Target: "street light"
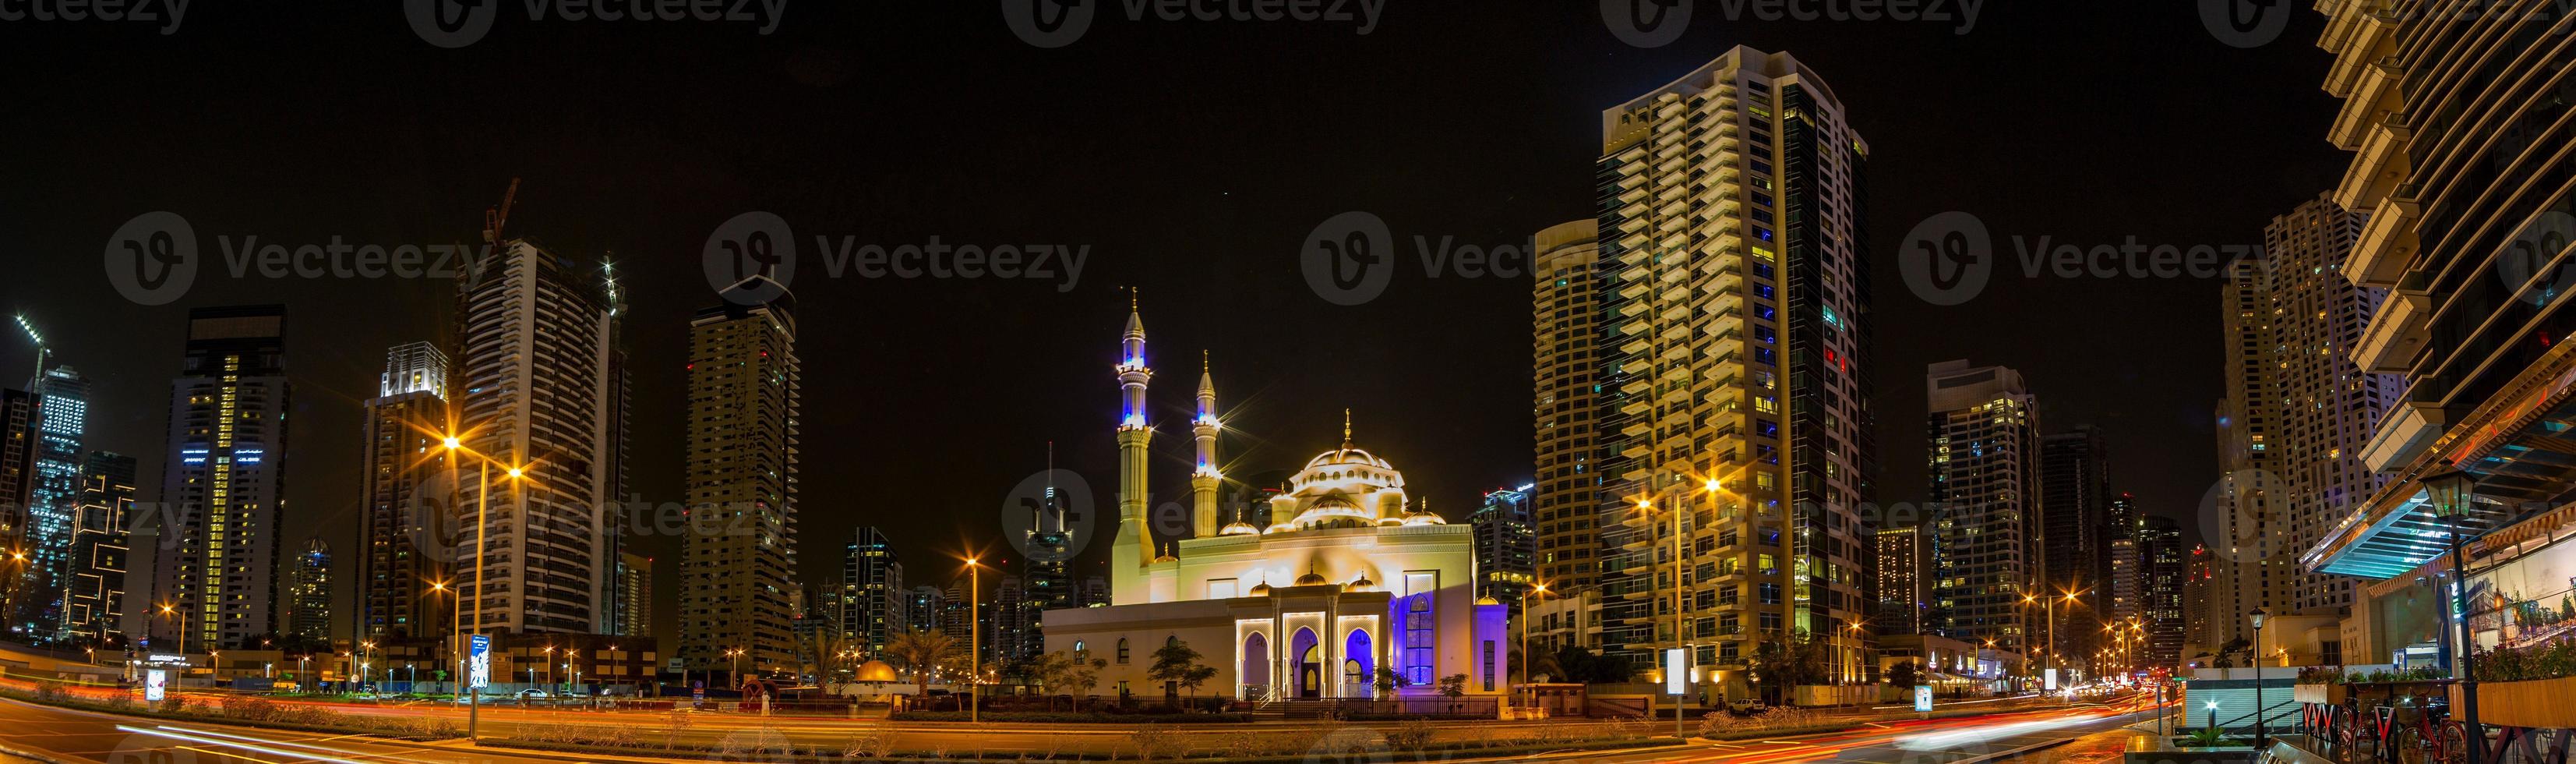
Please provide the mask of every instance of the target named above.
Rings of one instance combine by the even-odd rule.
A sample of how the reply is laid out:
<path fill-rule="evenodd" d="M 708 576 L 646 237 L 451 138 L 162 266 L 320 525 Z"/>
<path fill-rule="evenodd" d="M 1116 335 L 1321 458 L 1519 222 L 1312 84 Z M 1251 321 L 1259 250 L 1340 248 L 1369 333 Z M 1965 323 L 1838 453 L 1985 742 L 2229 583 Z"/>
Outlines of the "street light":
<path fill-rule="evenodd" d="M 980 570 L 977 557 L 971 556 L 964 559 L 970 574 L 970 616 L 969 620 L 970 644 L 968 683 L 968 705 L 971 723 L 979 721 L 980 689 L 977 685 L 980 679 L 976 670 L 980 663 Z"/>
<path fill-rule="evenodd" d="M 1529 651 L 1529 624 L 1532 614 L 1529 603 L 1533 595 L 1544 595 L 1547 590 L 1546 583 L 1537 583 L 1529 590 L 1525 590 L 1522 596 L 1521 633 L 1522 678 L 1525 684 L 1535 682 L 1530 667 L 1534 662 Z"/>
<path fill-rule="evenodd" d="M 493 462 L 492 458 L 464 446 L 460 436 L 450 432 L 442 437 L 442 445 L 451 455 L 471 455 L 478 459 L 478 484 L 475 519 L 474 566 L 473 594 L 476 600 L 472 622 L 472 634 L 481 636 L 483 623 L 485 564 L 489 483 L 489 469 Z M 461 644 L 456 651 L 460 659 L 460 675 L 469 698 L 469 741 L 479 739 L 479 687 L 473 686 L 469 665 L 462 665 L 466 659 Z M 510 479 L 514 497 L 518 496 L 524 471 L 522 465 L 513 464 L 506 467 L 506 476 Z M 452 459 L 449 464 L 451 471 L 454 465 Z"/>
<path fill-rule="evenodd" d="M 2452 562 L 2451 601 L 2454 619 L 2457 623 L 2452 654 L 2458 658 L 2458 672 L 2464 707 L 2464 743 L 2467 764 L 2480 764 L 2484 736 L 2480 718 L 2473 664 L 2474 634 L 2467 603 L 2466 586 L 2467 582 L 2462 521 L 2475 497 L 2477 478 L 2445 461 L 2437 471 L 2421 478 L 2435 515 L 2446 520 Z"/>
<path fill-rule="evenodd" d="M 2261 632 L 2269 613 L 2264 609 L 2258 608 L 2248 613 L 2254 633 L 2254 658 L 2251 662 L 2255 675 L 2255 711 L 2254 716 L 2256 740 L 2255 749 L 2259 751 L 2265 749 L 2265 707 L 2262 698 L 2262 676 L 2260 661 L 2262 642 Z"/>

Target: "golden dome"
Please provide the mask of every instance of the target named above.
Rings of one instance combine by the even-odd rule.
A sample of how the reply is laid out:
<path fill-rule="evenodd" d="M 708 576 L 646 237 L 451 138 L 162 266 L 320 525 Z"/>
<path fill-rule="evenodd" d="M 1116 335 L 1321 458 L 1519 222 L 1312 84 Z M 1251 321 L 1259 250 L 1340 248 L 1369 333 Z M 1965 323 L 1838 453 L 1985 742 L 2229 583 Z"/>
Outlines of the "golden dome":
<path fill-rule="evenodd" d="M 1222 536 L 1241 535 L 1258 535 L 1261 531 L 1248 523 L 1237 521 L 1226 525 L 1221 528 L 1218 535 Z"/>
<path fill-rule="evenodd" d="M 1476 605 L 1498 605 L 1502 603 L 1490 596 L 1481 596 L 1475 602 Z"/>
<path fill-rule="evenodd" d="M 1346 592 L 1371 592 L 1376 590 L 1375 582 L 1363 572 L 1359 577 L 1347 583 L 1344 588 Z"/>
<path fill-rule="evenodd" d="M 1309 573 L 1302 575 L 1296 580 L 1295 585 L 1300 586 L 1305 586 L 1320 585 L 1328 583 L 1328 579 L 1323 576 L 1318 572 L 1311 571 Z"/>
<path fill-rule="evenodd" d="M 865 682 L 889 682 L 896 681 L 897 677 L 895 670 L 887 663 L 877 660 L 870 660 L 860 666 L 855 673 L 855 680 Z"/>
<path fill-rule="evenodd" d="M 1252 587 L 1248 592 L 1248 596 L 1265 596 L 1271 594 L 1272 588 L 1266 583 L 1258 583 Z"/>

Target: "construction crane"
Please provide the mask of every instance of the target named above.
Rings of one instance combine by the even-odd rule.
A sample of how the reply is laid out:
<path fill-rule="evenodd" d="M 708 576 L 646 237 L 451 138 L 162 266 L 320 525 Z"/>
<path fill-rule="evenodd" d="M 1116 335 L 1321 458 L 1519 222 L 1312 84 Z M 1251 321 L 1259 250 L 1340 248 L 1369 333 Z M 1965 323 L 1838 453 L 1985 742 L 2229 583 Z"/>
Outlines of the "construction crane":
<path fill-rule="evenodd" d="M 24 314 L 18 314 L 15 318 L 18 325 L 30 339 L 38 351 L 34 376 L 30 380 L 28 390 L 38 390 L 51 352 L 41 335 Z"/>
<path fill-rule="evenodd" d="M 514 177 L 505 193 L 504 197 L 498 206 L 486 209 L 483 239 L 487 244 L 501 244 L 502 230 L 514 202 L 516 191 L 520 182 L 519 178 Z"/>

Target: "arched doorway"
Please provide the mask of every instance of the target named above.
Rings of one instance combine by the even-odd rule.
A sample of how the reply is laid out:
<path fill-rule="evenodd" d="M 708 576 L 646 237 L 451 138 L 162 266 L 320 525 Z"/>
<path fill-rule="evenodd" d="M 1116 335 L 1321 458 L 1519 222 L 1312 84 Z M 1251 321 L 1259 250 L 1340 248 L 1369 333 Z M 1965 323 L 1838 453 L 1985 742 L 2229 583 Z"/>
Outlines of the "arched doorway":
<path fill-rule="evenodd" d="M 1241 650 L 1241 663 L 1238 674 L 1242 697 L 1250 700 L 1255 692 L 1266 693 L 1271 691 L 1272 679 L 1271 675 L 1274 658 L 1263 634 L 1256 632 L 1246 637 Z"/>
<path fill-rule="evenodd" d="M 1300 698 L 1318 698 L 1323 696 L 1324 668 L 1321 662 L 1320 641 L 1311 629 L 1301 628 L 1292 638 L 1289 652 L 1292 657 L 1292 674 L 1295 683 L 1294 696 Z"/>
<path fill-rule="evenodd" d="M 1371 638 L 1367 631 L 1354 628 L 1347 637 L 1345 643 L 1341 694 L 1345 697 L 1371 697 L 1374 683 L 1375 665 Z"/>

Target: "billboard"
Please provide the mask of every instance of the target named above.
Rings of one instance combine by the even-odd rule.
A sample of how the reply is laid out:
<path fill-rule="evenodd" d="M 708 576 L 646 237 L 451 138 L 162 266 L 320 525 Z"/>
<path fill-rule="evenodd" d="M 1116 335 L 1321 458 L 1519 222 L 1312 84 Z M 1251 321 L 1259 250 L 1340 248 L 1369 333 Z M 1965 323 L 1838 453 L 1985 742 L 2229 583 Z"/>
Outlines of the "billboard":
<path fill-rule="evenodd" d="M 164 700 L 166 693 L 167 674 L 165 670 L 159 669 L 151 669 L 146 672 L 145 687 L 146 702 L 158 703 Z"/>
<path fill-rule="evenodd" d="M 479 689 L 486 687 L 489 683 L 490 653 L 491 639 L 489 635 L 476 634 L 470 636 L 469 649 L 469 687 Z"/>
<path fill-rule="evenodd" d="M 1686 671 L 1684 650 L 1677 648 L 1666 650 L 1665 657 L 1665 666 L 1666 690 L 1669 694 L 1680 695 L 1686 691 Z"/>
<path fill-rule="evenodd" d="M 1914 708 L 1917 712 L 1928 712 L 1932 710 L 1933 704 L 1933 688 L 1927 685 L 1918 685 L 1913 688 Z"/>

